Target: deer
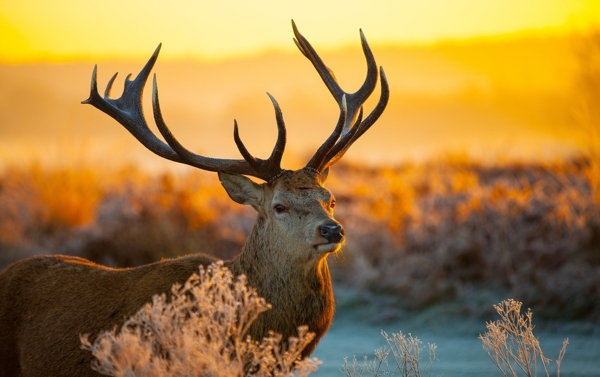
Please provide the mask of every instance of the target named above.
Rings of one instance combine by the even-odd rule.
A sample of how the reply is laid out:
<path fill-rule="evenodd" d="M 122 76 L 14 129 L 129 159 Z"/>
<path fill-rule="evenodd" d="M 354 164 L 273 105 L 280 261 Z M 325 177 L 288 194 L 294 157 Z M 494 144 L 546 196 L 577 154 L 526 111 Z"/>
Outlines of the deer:
<path fill-rule="evenodd" d="M 153 77 L 152 104 L 155 123 L 164 141 L 150 130 L 142 109 L 143 90 L 160 52 L 160 44 L 134 80 L 126 76 L 122 95 L 115 99 L 109 96 L 116 72 L 108 82 L 104 96 L 99 95 L 97 81 L 97 65 L 93 68 L 89 98 L 81 102 L 93 106 L 118 122 L 149 150 L 162 158 L 216 173 L 224 189 L 234 202 L 252 207 L 257 213 L 256 221 L 239 254 L 234 259 L 222 262 L 235 275 L 245 275 L 248 282 L 273 308 L 261 314 L 249 329 L 249 336 L 259 341 L 271 331 L 281 334 L 284 340 L 295 335 L 299 326 L 306 325 L 316 336 L 302 352 L 302 358 L 310 355 L 331 324 L 334 312 L 334 298 L 327 258 L 342 248 L 346 239 L 344 227 L 334 218 L 335 196 L 324 186 L 331 165 L 339 161 L 353 143 L 365 133 L 381 116 L 389 100 L 389 87 L 383 68 L 378 67 L 362 30 L 359 35 L 367 66 L 366 79 L 355 93 L 345 92 L 309 42 L 302 36 L 292 19 L 294 41 L 302 54 L 311 62 L 339 106 L 340 114 L 334 129 L 303 168 L 288 171 L 280 166 L 286 142 L 286 128 L 281 109 L 273 96 L 267 92 L 274 108 L 278 134 L 273 150 L 267 159 L 253 157 L 239 137 L 238 124 L 234 120 L 233 139 L 243 159 L 225 159 L 202 156 L 189 151 L 174 136 L 164 121 L 159 102 L 156 73 Z M 212 256 L 192 254 L 131 268 L 109 268 L 79 257 L 62 255 L 44 255 L 29 257 L 13 263 L 0 273 L 0 376 L 98 376 L 91 368 L 92 354 L 81 348 L 80 334 L 90 334 L 92 341 L 100 332 L 120 326 L 156 295 L 169 292 L 174 283 L 182 284 L 202 266 L 207 266 L 217 261 Z M 363 104 L 375 89 L 380 77 L 380 100 L 363 120 Z"/>

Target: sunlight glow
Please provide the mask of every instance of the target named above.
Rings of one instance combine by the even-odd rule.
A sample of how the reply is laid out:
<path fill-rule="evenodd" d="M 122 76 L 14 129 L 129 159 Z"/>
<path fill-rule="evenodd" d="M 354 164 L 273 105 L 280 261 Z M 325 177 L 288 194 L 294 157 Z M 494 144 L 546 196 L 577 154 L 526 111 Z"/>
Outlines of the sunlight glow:
<path fill-rule="evenodd" d="M 272 49 L 292 50 L 290 20 L 295 19 L 300 28 L 310 34 L 317 48 L 338 48 L 356 42 L 359 27 L 363 28 L 371 44 L 430 43 L 448 39 L 459 39 L 508 34 L 517 32 L 560 33 L 586 31 L 600 20 L 600 2 L 589 0 L 527 0 L 480 1 L 474 0 L 451 1 L 443 0 L 413 1 L 385 0 L 374 2 L 356 0 L 336 1 L 308 0 L 292 7 L 289 3 L 273 0 L 213 2 L 176 0 L 171 2 L 152 0 L 85 2 L 73 0 L 59 0 L 51 2 L 25 1 L 0 1 L 0 61 L 16 63 L 20 62 L 123 58 L 142 59 L 162 41 L 166 47 L 162 59 L 189 57 L 214 60 L 233 56 L 246 55 Z"/>

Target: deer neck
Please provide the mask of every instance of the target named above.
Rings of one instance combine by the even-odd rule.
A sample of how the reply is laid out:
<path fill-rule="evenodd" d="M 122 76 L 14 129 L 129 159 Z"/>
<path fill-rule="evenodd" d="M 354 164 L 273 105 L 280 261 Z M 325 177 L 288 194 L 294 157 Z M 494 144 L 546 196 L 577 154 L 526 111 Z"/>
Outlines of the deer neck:
<path fill-rule="evenodd" d="M 331 291 L 331 280 L 326 255 L 319 255 L 313 254 L 305 258 L 298 258 L 291 247 L 266 236 L 264 220 L 259 218 L 242 249 L 241 253 L 234 259 L 229 267 L 236 274 L 245 274 L 249 284 L 257 289 L 259 293 L 266 299 L 280 295 L 287 296 L 286 291 L 300 299 L 309 296 L 329 295 Z"/>
<path fill-rule="evenodd" d="M 272 331 L 281 334 L 284 340 L 291 336 L 297 336 L 297 328 L 301 325 L 307 325 L 310 331 L 314 333 L 315 337 L 303 351 L 302 357 L 307 357 L 314 349 L 319 340 L 326 332 L 332 321 L 334 309 L 334 300 L 330 274 L 327 262 L 326 255 L 317 256 L 313 254 L 309 260 L 292 259 L 294 253 L 275 243 L 264 241 L 268 238 L 260 234 L 261 219 L 259 219 L 242 250 L 240 254 L 230 263 L 229 267 L 235 275 L 242 274 L 247 276 L 248 284 L 257 289 L 258 294 L 271 304 L 273 308 L 260 315 L 250 329 L 250 335 L 255 339 L 260 339 Z M 288 320 L 282 321 L 282 317 Z"/>

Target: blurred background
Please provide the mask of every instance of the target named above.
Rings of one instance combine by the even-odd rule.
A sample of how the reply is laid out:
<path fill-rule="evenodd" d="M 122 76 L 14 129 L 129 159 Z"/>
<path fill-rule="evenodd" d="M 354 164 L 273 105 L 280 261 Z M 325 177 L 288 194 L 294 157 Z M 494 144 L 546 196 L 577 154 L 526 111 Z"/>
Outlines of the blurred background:
<path fill-rule="evenodd" d="M 335 216 L 348 228 L 348 243 L 343 252 L 330 258 L 340 316 L 349 313 L 362 322 L 397 323 L 419 315 L 428 326 L 445 318 L 491 318 L 494 303 L 512 296 L 547 321 L 600 321 L 600 3 L 591 0 L 469 1 L 304 1 L 293 5 L 279 1 L 100 1 L 0 1 L 0 192 L 0 268 L 25 256 L 47 253 L 77 254 L 111 266 L 132 266 L 188 253 L 203 252 L 230 259 L 239 251 L 254 221 L 254 211 L 232 203 L 218 184 L 217 176 L 163 160 L 142 147 L 123 127 L 93 107 L 79 103 L 88 97 L 92 68 L 97 64 L 100 93 L 114 72 L 120 72 L 110 96 L 119 97 L 127 73 L 135 76 L 160 42 L 163 46 L 155 67 L 164 118 L 178 139 L 194 152 L 214 157 L 239 158 L 232 136 L 234 118 L 239 123 L 241 136 L 253 155 L 267 157 L 277 137 L 273 109 L 266 92 L 278 99 L 288 128 L 288 143 L 283 163 L 286 168 L 301 168 L 333 129 L 338 116 L 338 107 L 308 60 L 294 47 L 291 18 L 318 52 L 345 90 L 353 93 L 365 79 L 366 67 L 360 46 L 359 27 L 364 31 L 378 63 L 385 68 L 391 91 L 389 106 L 375 126 L 366 133 L 332 169 L 328 184 L 338 199 Z M 144 97 L 145 110 L 151 112 L 149 84 Z M 366 106 L 369 111 L 378 99 L 378 88 Z"/>
<path fill-rule="evenodd" d="M 289 129 L 288 166 L 301 165 L 306 155 L 315 149 L 334 127 L 339 109 L 313 68 L 294 46 L 290 20 L 294 18 L 301 32 L 313 44 L 347 91 L 355 91 L 365 78 L 366 68 L 360 47 L 359 28 L 364 31 L 379 64 L 385 68 L 391 87 L 391 104 L 378 123 L 346 156 L 346 160 L 369 164 L 393 164 L 405 161 L 420 161 L 452 151 L 486 159 L 509 158 L 544 160 L 571 155 L 587 144 L 587 135 L 574 115 L 584 102 L 588 64 L 598 64 L 589 56 L 600 7 L 593 1 L 441 1 L 308 2 L 298 7 L 274 1 L 211 3 L 207 2 L 109 1 L 92 4 L 64 0 L 50 4 L 34 1 L 0 3 L 0 82 L 0 166 L 36 161 L 49 166 L 88 162 L 116 165 L 131 163 L 148 168 L 176 168 L 150 155 L 112 119 L 79 101 L 88 97 L 92 67 L 98 63 L 98 82 L 101 93 L 112 74 L 119 72 L 111 95 L 119 97 L 126 74 L 136 75 L 159 43 L 164 43 L 156 68 L 165 118 L 172 129 L 192 150 L 214 156 L 238 157 L 232 138 L 233 118 L 239 121 L 242 135 L 256 155 L 267 155 L 276 136 L 274 117 L 267 90 L 279 100 Z"/>

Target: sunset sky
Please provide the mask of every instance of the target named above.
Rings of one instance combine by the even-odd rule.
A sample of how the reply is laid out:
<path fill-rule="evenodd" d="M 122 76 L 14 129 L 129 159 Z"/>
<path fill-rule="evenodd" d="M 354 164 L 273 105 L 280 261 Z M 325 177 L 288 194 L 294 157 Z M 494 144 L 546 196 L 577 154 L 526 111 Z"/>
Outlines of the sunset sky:
<path fill-rule="evenodd" d="M 600 22 L 600 2 L 591 0 L 433 0 L 417 1 L 389 0 L 375 1 L 353 0 L 337 1 L 307 0 L 295 3 L 278 0 L 231 1 L 173 1 L 143 0 L 128 1 L 116 0 L 96 1 L 62 0 L 48 1 L 26 0 L 0 0 L 0 62 L 12 63 L 122 58 L 145 59 L 160 41 L 164 44 L 162 60 L 190 57 L 212 60 L 276 49 L 289 50 L 295 48 L 291 40 L 290 20 L 294 19 L 301 30 L 309 30 L 316 48 L 338 47 L 354 44 L 359 26 L 364 30 L 371 44 L 402 44 L 428 43 L 449 39 L 459 39 L 524 32 L 548 33 L 583 32 Z"/>

